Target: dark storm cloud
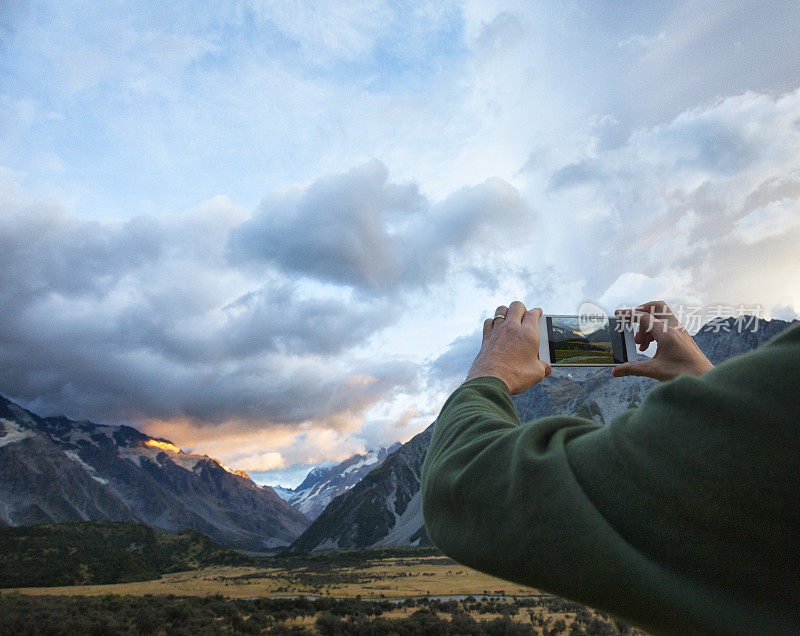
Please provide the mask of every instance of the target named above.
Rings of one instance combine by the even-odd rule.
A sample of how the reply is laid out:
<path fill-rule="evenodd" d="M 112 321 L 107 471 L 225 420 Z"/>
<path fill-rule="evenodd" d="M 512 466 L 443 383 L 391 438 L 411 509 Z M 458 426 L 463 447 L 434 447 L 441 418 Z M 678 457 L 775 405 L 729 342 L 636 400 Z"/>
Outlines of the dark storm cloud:
<path fill-rule="evenodd" d="M 230 319 L 218 342 L 223 344 L 228 355 L 245 356 L 258 351 L 267 350 L 296 354 L 335 354 L 360 343 L 377 331 L 393 322 L 395 318 L 388 303 L 378 301 L 370 303 L 348 303 L 333 299 L 297 299 L 289 287 L 284 285 L 277 288 L 271 288 L 250 292 L 223 309 L 238 314 Z"/>
<path fill-rule="evenodd" d="M 389 183 L 387 167 L 374 160 L 346 173 L 321 179 L 304 190 L 296 190 L 271 197 L 264 201 L 252 218 L 230 232 L 229 255 L 233 263 L 244 263 L 257 259 L 278 267 L 288 274 L 303 275 L 322 281 L 349 286 L 358 291 L 375 295 L 422 287 L 443 278 L 454 255 L 477 248 L 490 249 L 519 228 L 519 224 L 529 219 L 530 213 L 514 188 L 501 179 L 490 179 L 479 185 L 460 189 L 434 206 L 414 186 Z"/>
<path fill-rule="evenodd" d="M 389 361 L 376 365 L 347 354 L 349 349 L 360 344 L 396 318 L 384 301 L 349 303 L 345 297 L 298 295 L 291 279 L 267 276 L 256 282 L 230 266 L 223 255 L 229 227 L 245 215 L 222 197 L 188 213 L 112 223 L 76 219 L 56 204 L 32 200 L 10 186 L 0 192 L 0 391 L 46 414 L 60 413 L 106 421 L 191 417 L 201 423 L 231 420 L 298 422 L 308 420 L 331 421 L 356 415 L 399 386 L 408 386 L 416 376 L 415 364 Z"/>
<path fill-rule="evenodd" d="M 358 287 L 389 288 L 401 277 L 400 246 L 387 235 L 387 225 L 408 222 L 422 207 L 422 198 L 414 185 L 403 186 L 387 183 L 387 168 L 378 162 L 370 162 L 347 173 L 320 179 L 306 189 L 271 197 L 264 201 L 253 217 L 231 233 L 231 252 L 233 260 L 238 261 L 260 258 L 279 265 L 285 270 L 332 282 Z"/>
<path fill-rule="evenodd" d="M 199 424 L 234 420 L 242 423 L 324 421 L 326 426 L 344 426 L 397 389 L 412 390 L 419 366 L 398 360 L 368 361 L 355 352 L 402 314 L 406 294 L 441 280 L 454 260 L 480 250 L 488 252 L 508 237 L 515 224 L 530 218 L 515 189 L 498 178 L 458 191 L 434 206 L 412 184 L 391 184 L 385 166 L 373 161 L 345 173 L 323 178 L 306 188 L 272 196 L 251 216 L 221 196 L 188 213 L 138 217 L 122 223 L 80 220 L 55 204 L 35 200 L 7 184 L 0 184 L 0 369 L 0 391 L 46 414 L 60 413 L 104 421 L 189 418 Z"/>
<path fill-rule="evenodd" d="M 82 221 L 68 215 L 57 205 L 45 202 L 33 205 L 21 205 L 12 210 L 7 201 L 0 215 L 0 280 L 0 298 L 6 301 L 23 299 L 41 293 L 103 295 L 119 276 L 157 256 L 162 248 L 162 237 L 144 224 L 136 223 L 111 227 L 90 221 Z"/>
<path fill-rule="evenodd" d="M 427 368 L 433 378 L 447 385 L 457 382 L 463 381 L 481 346 L 481 332 L 477 330 L 471 334 L 459 337 L 452 341 L 446 351 L 433 360 Z"/>

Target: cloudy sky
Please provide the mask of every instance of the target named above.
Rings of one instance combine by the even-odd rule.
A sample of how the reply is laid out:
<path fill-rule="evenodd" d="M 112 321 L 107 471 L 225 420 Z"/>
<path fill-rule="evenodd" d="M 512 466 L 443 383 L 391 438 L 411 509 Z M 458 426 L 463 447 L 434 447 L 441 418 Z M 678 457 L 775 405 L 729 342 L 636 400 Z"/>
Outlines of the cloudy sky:
<path fill-rule="evenodd" d="M 463 377 L 479 343 L 477 328 L 496 305 L 518 298 L 549 313 L 573 313 L 587 299 L 609 309 L 658 297 L 687 306 L 762 306 L 768 316 L 791 318 L 800 310 L 800 69 L 800 5 L 795 2 L 627 2 L 565 1 L 386 2 L 310 2 L 152 3 L 0 2 L 0 393 L 40 413 L 131 425 L 249 472 L 260 482 L 296 485 L 310 466 L 399 440 L 405 441 L 433 420 L 447 392 Z"/>

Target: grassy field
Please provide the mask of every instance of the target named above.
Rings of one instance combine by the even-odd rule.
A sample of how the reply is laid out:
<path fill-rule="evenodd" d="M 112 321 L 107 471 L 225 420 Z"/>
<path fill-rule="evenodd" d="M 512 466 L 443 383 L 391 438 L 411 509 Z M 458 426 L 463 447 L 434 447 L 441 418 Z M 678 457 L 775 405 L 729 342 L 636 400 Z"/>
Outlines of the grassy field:
<path fill-rule="evenodd" d="M 360 565 L 339 564 L 323 561 L 294 559 L 280 567 L 247 567 L 217 566 L 163 575 L 159 580 L 130 583 L 55 587 L 13 588 L 23 594 L 36 595 L 87 595 L 120 594 L 124 595 L 169 594 L 184 596 L 220 595 L 231 598 L 270 597 L 291 595 L 326 596 L 341 598 L 404 598 L 412 596 L 485 595 L 528 596 L 538 594 L 538 590 L 509 583 L 465 567 L 441 556 L 372 558 L 364 560 Z"/>
<path fill-rule="evenodd" d="M 214 566 L 162 575 L 158 580 L 111 584 L 16 588 L 0 590 L 0 632 L 20 635 L 39 633 L 135 633 L 386 634 L 582 634 L 640 634 L 621 622 L 583 606 L 471 570 L 428 548 L 405 552 L 372 550 L 305 555 L 285 555 L 264 560 L 265 566 Z"/>
<path fill-rule="evenodd" d="M 606 343 L 590 344 L 582 344 L 575 346 L 555 346 L 555 360 L 560 363 L 589 364 L 613 364 L 614 361 L 611 342 Z"/>

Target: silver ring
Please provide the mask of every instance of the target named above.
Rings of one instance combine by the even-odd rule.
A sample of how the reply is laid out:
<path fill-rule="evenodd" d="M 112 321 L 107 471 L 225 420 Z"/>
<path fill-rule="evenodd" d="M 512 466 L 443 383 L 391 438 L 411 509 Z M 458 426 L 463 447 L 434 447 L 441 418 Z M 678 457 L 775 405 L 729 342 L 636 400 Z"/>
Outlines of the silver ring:
<path fill-rule="evenodd" d="M 506 317 L 506 316 L 502 314 L 498 314 L 494 316 L 494 319 L 505 319 Z"/>

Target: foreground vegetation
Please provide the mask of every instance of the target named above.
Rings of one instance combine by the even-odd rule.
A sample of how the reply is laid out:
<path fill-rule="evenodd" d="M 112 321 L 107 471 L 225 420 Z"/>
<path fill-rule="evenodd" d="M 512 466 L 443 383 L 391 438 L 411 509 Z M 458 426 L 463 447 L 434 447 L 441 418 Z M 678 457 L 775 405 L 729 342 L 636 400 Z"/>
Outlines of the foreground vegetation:
<path fill-rule="evenodd" d="M 0 596 L 0 633 L 17 635 L 38 634 L 50 635 L 71 634 L 270 634 L 374 635 L 383 634 L 488 634 L 492 635 L 565 634 L 641 634 L 617 620 L 555 597 L 505 600 L 467 598 L 462 600 L 408 599 L 403 602 L 298 598 L 290 599 L 227 599 L 221 596 L 199 597 L 154 596 L 36 597 L 13 593 Z"/>
<path fill-rule="evenodd" d="M 456 563 L 433 548 L 387 548 L 300 554 L 287 552 L 274 556 L 248 556 L 226 549 L 200 534 L 189 530 L 172 535 L 133 523 L 88 522 L 0 529 L 0 587 L 0 634 L 214 634 L 218 633 L 267 634 L 603 634 L 632 633 L 626 625 L 580 605 L 486 575 Z"/>
<path fill-rule="evenodd" d="M 185 530 L 172 535 L 138 523 L 97 521 L 14 527 L 0 527 L 0 587 L 55 586 L 84 585 L 154 580 L 166 573 L 189 570 L 212 565 L 254 565 L 264 562 L 222 547 L 197 531 Z"/>
<path fill-rule="evenodd" d="M 202 568 L 234 566 L 253 569 L 238 571 L 236 576 L 251 575 L 253 571 L 286 573 L 289 578 L 295 573 L 307 583 L 341 582 L 341 575 L 353 568 L 363 568 L 365 564 L 397 557 L 437 557 L 453 565 L 435 547 L 363 549 L 303 554 L 284 552 L 272 557 L 247 555 L 221 546 L 201 533 L 191 530 L 185 530 L 172 534 L 142 524 L 127 522 L 92 521 L 15 527 L 0 527 L 0 588 L 71 586 L 88 586 L 159 580 L 170 573 L 196 571 Z"/>

